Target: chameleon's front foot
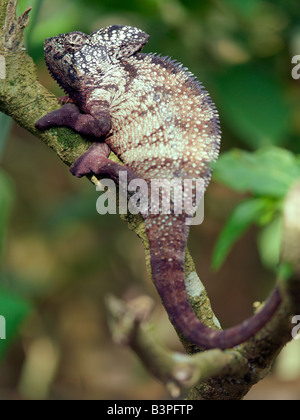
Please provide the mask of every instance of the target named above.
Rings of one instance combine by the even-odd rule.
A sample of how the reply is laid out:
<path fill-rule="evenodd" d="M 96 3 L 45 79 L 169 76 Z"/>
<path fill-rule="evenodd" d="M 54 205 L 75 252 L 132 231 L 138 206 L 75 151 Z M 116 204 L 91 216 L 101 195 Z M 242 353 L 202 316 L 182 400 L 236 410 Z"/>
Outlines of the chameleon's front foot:
<path fill-rule="evenodd" d="M 79 108 L 74 103 L 67 103 L 60 108 L 47 114 L 36 122 L 35 127 L 38 129 L 43 131 L 53 127 L 58 127 L 65 126 L 71 128 L 79 134 L 86 136 L 98 138 L 105 136 L 110 131 L 111 123 L 110 115 L 108 111 L 99 111 L 96 116 L 81 113 Z"/>

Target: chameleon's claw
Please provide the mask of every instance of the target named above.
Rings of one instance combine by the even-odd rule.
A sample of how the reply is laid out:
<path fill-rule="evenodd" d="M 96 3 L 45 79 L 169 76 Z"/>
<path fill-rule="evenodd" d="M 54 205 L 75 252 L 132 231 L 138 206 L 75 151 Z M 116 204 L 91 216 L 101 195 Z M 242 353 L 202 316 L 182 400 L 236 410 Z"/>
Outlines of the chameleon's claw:
<path fill-rule="evenodd" d="M 70 124 L 76 116 L 80 114 L 79 108 L 72 104 L 65 104 L 60 108 L 48 113 L 41 118 L 35 123 L 35 127 L 40 130 L 44 131 L 52 127 L 70 126 Z"/>
<path fill-rule="evenodd" d="M 75 104 L 75 101 L 68 96 L 62 96 L 58 98 L 58 103 L 62 105 L 64 104 L 71 103 Z"/>
<path fill-rule="evenodd" d="M 80 178 L 89 174 L 92 173 L 92 170 L 85 165 L 84 163 L 80 162 L 80 158 L 78 158 L 70 168 L 70 173 L 78 178 Z"/>

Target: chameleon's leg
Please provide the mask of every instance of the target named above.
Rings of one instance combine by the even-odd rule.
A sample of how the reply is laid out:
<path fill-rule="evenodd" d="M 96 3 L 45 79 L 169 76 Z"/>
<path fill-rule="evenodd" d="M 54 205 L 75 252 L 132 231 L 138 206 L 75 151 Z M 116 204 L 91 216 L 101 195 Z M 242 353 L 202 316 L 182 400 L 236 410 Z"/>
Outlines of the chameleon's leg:
<path fill-rule="evenodd" d="M 118 184 L 119 184 L 119 180 L 120 172 L 126 172 L 127 183 L 134 179 L 138 178 L 128 167 L 119 164 L 107 158 L 112 150 L 109 147 L 106 143 L 94 143 L 84 154 L 79 157 L 71 167 L 70 170 L 72 174 L 80 178 L 86 175 L 91 174 L 107 176 Z"/>
<path fill-rule="evenodd" d="M 97 137 L 101 137 L 107 134 L 111 127 L 110 115 L 108 111 L 102 111 L 98 113 L 96 118 L 89 114 L 85 114 L 81 113 L 79 108 L 75 104 L 70 103 L 63 105 L 60 109 L 50 112 L 36 122 L 35 127 L 41 130 L 45 130 L 52 127 L 57 127 L 66 126 L 74 130 L 81 135 Z"/>

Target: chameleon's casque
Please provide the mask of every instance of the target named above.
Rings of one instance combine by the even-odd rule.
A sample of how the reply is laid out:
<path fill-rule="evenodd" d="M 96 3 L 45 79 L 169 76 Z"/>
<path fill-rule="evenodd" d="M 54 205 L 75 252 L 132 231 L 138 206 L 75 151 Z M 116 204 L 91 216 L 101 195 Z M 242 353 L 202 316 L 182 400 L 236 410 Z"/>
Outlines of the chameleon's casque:
<path fill-rule="evenodd" d="M 118 182 L 119 170 L 127 170 L 128 181 L 139 177 L 149 182 L 153 179 L 202 179 L 206 188 L 211 176 L 210 164 L 218 157 L 220 134 L 218 113 L 208 94 L 192 74 L 180 64 L 166 57 L 140 52 L 150 36 L 135 27 L 113 25 L 88 35 L 80 32 L 74 32 L 47 39 L 44 46 L 46 63 L 52 75 L 70 97 L 70 102 L 40 119 L 35 126 L 42 130 L 56 126 L 67 126 L 82 134 L 90 137 L 95 142 L 87 152 L 76 161 L 71 170 L 74 175 L 83 176 L 91 173 L 108 176 Z M 155 284 L 172 322 L 185 337 L 202 348 L 227 348 L 232 347 L 248 339 L 268 321 L 280 303 L 279 292 L 275 291 L 262 310 L 239 326 L 223 331 L 216 331 L 204 326 L 196 316 L 190 305 L 185 287 L 184 270 L 185 249 L 188 233 L 186 214 L 176 215 L 172 206 L 171 214 L 156 214 L 143 215 L 150 246 L 152 272 Z M 119 165 L 107 159 L 111 149 L 125 165 Z"/>

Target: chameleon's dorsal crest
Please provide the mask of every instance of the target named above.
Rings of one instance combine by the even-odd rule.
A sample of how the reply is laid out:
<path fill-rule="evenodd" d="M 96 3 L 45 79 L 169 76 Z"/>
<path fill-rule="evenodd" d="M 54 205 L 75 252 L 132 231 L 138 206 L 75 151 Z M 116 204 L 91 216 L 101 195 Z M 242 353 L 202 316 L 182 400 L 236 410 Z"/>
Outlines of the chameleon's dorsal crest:
<path fill-rule="evenodd" d="M 149 35 L 137 28 L 133 27 L 117 25 L 113 25 L 101 29 L 92 33 L 90 36 L 90 42 L 100 46 L 104 45 L 112 62 L 118 62 L 120 59 L 129 57 L 141 50 L 148 41 Z"/>

